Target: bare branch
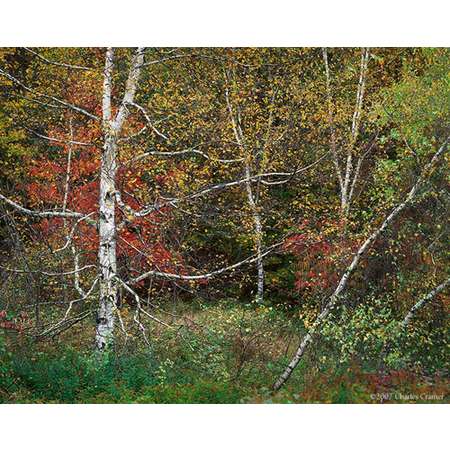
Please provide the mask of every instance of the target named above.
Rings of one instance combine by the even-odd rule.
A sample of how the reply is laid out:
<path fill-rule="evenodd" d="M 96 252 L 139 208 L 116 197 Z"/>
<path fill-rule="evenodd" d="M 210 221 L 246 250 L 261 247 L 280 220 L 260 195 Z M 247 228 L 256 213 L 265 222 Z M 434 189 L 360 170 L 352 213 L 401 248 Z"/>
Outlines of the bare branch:
<path fill-rule="evenodd" d="M 25 50 L 31 53 L 37 57 L 39 59 L 48 64 L 66 68 L 71 69 L 90 71 L 96 71 L 96 69 L 84 66 L 75 65 L 53 61 L 49 60 L 37 52 L 35 51 L 30 48 L 24 47 Z"/>
<path fill-rule="evenodd" d="M 86 215 L 82 213 L 75 212 L 69 211 L 39 211 L 31 210 L 22 206 L 14 201 L 6 197 L 0 193 L 0 200 L 4 201 L 8 205 L 13 207 L 21 213 L 26 215 L 44 218 L 56 217 L 69 218 L 80 218 L 86 220 L 91 214 Z"/>
<path fill-rule="evenodd" d="M 141 301 L 139 295 L 126 283 L 121 279 L 117 276 L 116 279 L 125 289 L 127 291 L 133 295 L 136 301 L 137 306 L 139 311 L 141 312 L 149 318 L 154 321 L 167 327 L 172 328 L 172 326 L 168 324 L 154 316 L 148 313 L 141 305 Z"/>
<path fill-rule="evenodd" d="M 0 68 L 0 75 L 1 75 L 14 83 L 18 85 L 28 92 L 39 97 L 50 99 L 59 104 L 65 107 L 74 111 L 82 114 L 92 119 L 96 120 L 100 120 L 99 117 L 80 107 L 64 101 L 56 97 L 49 95 L 41 93 L 27 86 L 19 80 L 11 75 Z"/>
<path fill-rule="evenodd" d="M 38 270 L 28 270 L 12 269 L 7 267 L 1 266 L 0 267 L 3 270 L 14 273 L 21 273 L 25 274 L 32 273 L 36 273 L 41 274 L 47 276 L 61 276 L 74 275 L 72 274 L 78 273 L 91 268 L 95 268 L 97 266 L 90 264 L 77 269 L 71 270 L 73 271 L 61 272 L 49 272 Z"/>
<path fill-rule="evenodd" d="M 227 159 L 215 158 L 210 156 L 194 147 L 195 148 L 191 148 L 183 150 L 170 152 L 171 151 L 149 151 L 145 153 L 134 158 L 125 164 L 133 163 L 142 159 L 149 156 L 174 157 L 192 154 L 201 156 L 206 159 L 214 162 L 225 163 L 231 163 L 242 162 L 244 158 L 231 159 Z"/>
<path fill-rule="evenodd" d="M 145 67 L 153 65 L 162 63 L 167 61 L 185 58 L 196 56 L 195 54 L 177 54 L 179 55 L 175 55 L 164 57 L 158 59 L 146 62 L 144 62 L 138 67 Z"/>
<path fill-rule="evenodd" d="M 156 128 L 151 120 L 149 115 L 145 108 L 141 106 L 134 102 L 130 102 L 129 105 L 133 106 L 141 112 L 146 120 L 147 123 L 154 132 L 159 136 L 166 140 L 170 139 L 165 135 L 162 133 Z M 148 127 L 144 126 L 134 137 L 135 137 L 143 132 Z"/>
<path fill-rule="evenodd" d="M 82 301 L 89 297 L 92 293 L 98 281 L 98 276 L 94 281 L 90 288 L 81 298 L 70 301 L 63 318 L 58 322 L 38 335 L 39 336 L 43 336 L 51 334 L 51 333 L 67 323 L 73 325 L 74 318 L 68 319 L 70 313 L 74 304 Z M 84 318 L 90 315 L 90 311 L 80 314 Z M 75 323 L 78 321 L 76 319 Z"/>
<path fill-rule="evenodd" d="M 269 247 L 263 252 L 259 255 L 254 255 L 243 260 L 239 262 L 207 273 L 196 275 L 183 275 L 172 273 L 163 272 L 157 271 L 149 271 L 135 278 L 130 279 L 130 283 L 134 284 L 139 282 L 151 276 L 155 276 L 170 279 L 174 279 L 190 281 L 201 280 L 212 278 L 225 272 L 232 271 L 245 264 L 250 264 L 267 255 L 277 248 L 283 245 L 285 241 L 283 241 Z"/>
<path fill-rule="evenodd" d="M 94 146 L 95 144 L 93 143 L 85 142 L 70 140 L 65 140 L 49 137 L 51 136 L 44 135 L 39 133 L 34 130 L 27 127 L 23 125 L 20 125 L 20 126 L 34 135 L 40 138 L 51 142 L 55 142 L 65 144 L 69 144 L 83 146 Z"/>
<path fill-rule="evenodd" d="M 273 185 L 285 183 L 289 181 L 295 176 L 313 167 L 326 157 L 331 152 L 327 152 L 316 161 L 304 167 L 291 172 L 272 172 L 254 175 L 237 180 L 221 183 L 203 188 L 196 192 L 179 198 L 165 198 L 164 201 L 156 205 L 146 206 L 139 211 L 135 211 L 128 207 L 128 211 L 136 217 L 142 217 L 147 215 L 164 207 L 170 206 L 174 206 L 178 203 L 184 201 L 198 198 L 210 193 L 215 192 L 230 187 L 236 186 L 250 182 L 258 182 L 260 179 L 262 184 Z M 286 180 L 276 181 L 263 181 L 263 179 L 273 177 L 283 177 L 287 178 Z M 121 206 L 124 206 L 120 199 L 120 193 L 116 192 L 116 196 L 119 196 L 119 201 Z"/>

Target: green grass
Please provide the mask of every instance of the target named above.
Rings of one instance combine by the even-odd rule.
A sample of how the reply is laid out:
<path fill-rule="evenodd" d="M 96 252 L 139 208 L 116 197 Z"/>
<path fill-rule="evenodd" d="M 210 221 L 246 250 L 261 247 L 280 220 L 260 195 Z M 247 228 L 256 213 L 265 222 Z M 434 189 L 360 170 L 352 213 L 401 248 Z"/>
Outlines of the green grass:
<path fill-rule="evenodd" d="M 304 332 L 300 321 L 267 307 L 253 308 L 225 303 L 186 311 L 190 318 L 182 328 L 169 329 L 155 325 L 151 330 L 152 348 L 144 347 L 139 338 L 125 342 L 118 339 L 115 350 L 105 355 L 99 356 L 89 348 L 90 336 L 81 336 L 75 331 L 55 341 L 48 341 L 37 343 L 0 334 L 0 402 L 7 403 L 285 403 L 355 403 L 378 402 L 381 393 L 415 394 L 417 398 L 431 394 L 443 395 L 441 402 L 447 400 L 448 380 L 442 375 L 424 378 L 403 368 L 387 375 L 378 373 L 376 364 L 372 365 L 356 355 L 343 363 L 342 353 L 329 339 L 317 340 L 295 371 L 288 383 L 281 391 L 275 394 L 270 391 L 271 385 L 286 365 L 298 342 L 298 336 Z"/>

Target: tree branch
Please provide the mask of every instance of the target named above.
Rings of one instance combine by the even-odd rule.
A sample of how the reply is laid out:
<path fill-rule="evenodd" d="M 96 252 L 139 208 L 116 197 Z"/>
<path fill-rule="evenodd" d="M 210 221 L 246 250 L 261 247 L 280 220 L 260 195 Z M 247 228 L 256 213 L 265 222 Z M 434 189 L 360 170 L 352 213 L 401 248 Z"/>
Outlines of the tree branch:
<path fill-rule="evenodd" d="M 14 201 L 6 197 L 0 193 L 0 200 L 4 201 L 7 205 L 11 206 L 17 210 L 21 213 L 26 215 L 44 218 L 56 217 L 69 218 L 80 218 L 86 220 L 91 214 L 86 215 L 86 214 L 76 212 L 68 211 L 39 211 L 31 210 L 22 206 Z"/>
<path fill-rule="evenodd" d="M 53 61 L 50 60 L 30 48 L 24 47 L 25 50 L 34 55 L 39 59 L 48 64 L 66 68 L 71 69 L 90 71 L 96 71 L 96 69 L 84 66 L 75 65 Z"/>
<path fill-rule="evenodd" d="M 1 75 L 14 83 L 18 85 L 28 92 L 39 97 L 50 99 L 59 104 L 74 111 L 82 114 L 92 119 L 97 120 L 101 119 L 97 116 L 82 108 L 72 104 L 64 101 L 56 97 L 49 95 L 41 93 L 27 86 L 19 80 L 11 75 L 0 68 L 0 75 Z"/>

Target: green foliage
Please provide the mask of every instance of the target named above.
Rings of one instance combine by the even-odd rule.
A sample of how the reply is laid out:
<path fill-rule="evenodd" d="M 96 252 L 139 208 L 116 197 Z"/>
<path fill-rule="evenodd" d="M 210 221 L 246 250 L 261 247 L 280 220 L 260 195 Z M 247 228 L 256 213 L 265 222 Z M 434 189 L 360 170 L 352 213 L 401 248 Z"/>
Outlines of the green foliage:
<path fill-rule="evenodd" d="M 450 99 L 450 74 L 448 68 L 450 64 L 450 51 L 446 48 L 441 49 L 426 49 L 418 50 L 421 54 L 421 60 L 419 64 L 413 65 L 409 59 L 404 59 L 404 71 L 402 81 L 386 89 L 383 96 L 383 103 L 379 110 L 384 124 L 390 124 L 395 127 L 390 136 L 403 146 L 405 138 L 420 156 L 426 154 L 435 139 L 436 134 L 440 134 L 443 130 L 447 129 L 450 118 L 449 97 Z M 403 152 L 409 153 L 407 147 Z"/>
<path fill-rule="evenodd" d="M 0 399 L 3 393 L 4 394 L 8 392 L 8 390 L 12 385 L 14 381 L 10 370 L 11 366 L 12 353 L 9 350 L 6 345 L 5 339 L 2 332 L 0 330 Z"/>
<path fill-rule="evenodd" d="M 181 329 L 175 336 L 171 330 L 166 330 L 154 340 L 155 353 L 159 355 L 161 363 L 157 372 L 157 376 L 161 384 L 186 383 L 195 383 L 197 379 L 213 380 L 220 382 L 231 382 L 244 376 L 248 379 L 253 378 L 257 384 L 258 377 L 274 373 L 267 367 L 267 363 L 280 357 L 280 352 L 273 349 L 270 342 L 279 337 L 279 333 L 288 334 L 296 330 L 296 322 L 272 307 L 254 307 L 247 305 L 237 306 L 226 302 L 216 306 L 206 306 L 196 313 L 194 321 Z"/>
<path fill-rule="evenodd" d="M 67 403 L 88 401 L 98 395 L 105 395 L 112 401 L 119 399 L 123 395 L 121 391 L 132 390 L 137 391 L 144 386 L 150 386 L 156 384 L 156 364 L 150 355 L 143 353 L 127 355 L 111 355 L 107 357 L 84 353 L 69 347 L 63 347 L 57 351 L 23 351 L 11 357 L 9 364 L 4 364 L 2 370 L 7 371 L 10 379 L 14 379 L 14 386 L 9 385 L 2 377 L 2 390 L 13 396 L 19 386 L 29 392 L 27 401 L 57 401 Z"/>
<path fill-rule="evenodd" d="M 289 361 L 289 355 L 295 350 L 301 328 L 298 320 L 294 320 L 278 309 L 263 307 L 230 306 L 227 302 L 213 306 L 204 306 L 189 315 L 192 322 L 182 331 L 164 329 L 154 335 L 154 344 L 151 352 L 140 347 L 125 346 L 103 355 L 79 350 L 76 345 L 55 347 L 27 342 L 13 346 L 1 341 L 0 399 L 4 402 L 87 403 L 291 403 L 316 402 L 347 403 L 378 402 L 382 397 L 376 393 L 420 393 L 445 393 L 443 378 L 438 377 L 432 386 L 411 371 L 411 361 L 420 361 L 420 370 L 427 369 L 434 378 L 439 371 L 445 373 L 445 342 L 432 335 L 427 335 L 422 327 L 407 336 L 397 330 L 398 321 L 393 319 L 392 299 L 372 297 L 368 303 L 351 308 L 342 308 L 327 325 L 313 352 L 303 359 L 286 387 L 274 395 L 269 388 L 276 377 Z M 385 358 L 386 367 L 395 371 L 388 378 L 378 372 L 381 350 L 388 342 L 390 346 Z"/>
<path fill-rule="evenodd" d="M 201 404 L 210 403 L 217 404 L 238 403 L 242 397 L 242 390 L 239 386 L 218 381 L 209 381 L 199 380 L 193 385 L 181 385 L 171 386 L 163 385 L 147 390 L 140 396 L 136 398 L 135 402 L 140 403 L 165 403 L 174 404 L 178 403 L 185 404 Z"/>
<path fill-rule="evenodd" d="M 393 317 L 390 305 L 389 298 L 382 298 L 372 297 L 353 308 L 345 305 L 335 310 L 324 325 L 322 329 L 322 336 L 326 343 L 336 349 L 338 358 L 340 363 L 349 363 L 357 357 L 362 363 L 368 363 L 376 361 L 385 345 L 391 338 L 393 332 L 399 324 Z M 327 358 L 324 354 L 323 358 Z"/>
<path fill-rule="evenodd" d="M 372 370 L 384 366 L 396 370 L 407 368 L 428 374 L 445 373 L 448 369 L 447 355 L 448 340 L 445 326 L 433 326 L 425 321 L 418 321 L 406 330 L 402 328 L 400 320 L 395 317 L 396 298 L 392 296 L 382 296 L 372 295 L 356 306 L 352 307 L 344 305 L 336 309 L 323 326 L 321 335 L 326 351 L 322 351 L 319 357 L 325 364 L 327 359 L 336 360 L 345 365 L 355 362 Z"/>

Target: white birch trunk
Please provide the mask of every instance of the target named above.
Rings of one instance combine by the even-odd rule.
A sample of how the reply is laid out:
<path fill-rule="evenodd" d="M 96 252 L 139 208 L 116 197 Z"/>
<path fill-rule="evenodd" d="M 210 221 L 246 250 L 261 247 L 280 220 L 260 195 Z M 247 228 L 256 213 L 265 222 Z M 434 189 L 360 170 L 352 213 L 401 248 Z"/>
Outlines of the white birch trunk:
<path fill-rule="evenodd" d="M 115 200 L 116 156 L 116 137 L 111 118 L 111 101 L 113 58 L 113 50 L 108 48 L 106 56 L 103 91 L 103 116 L 104 142 L 102 153 L 100 175 L 99 212 L 99 248 L 98 252 L 99 268 L 99 305 L 97 314 L 96 337 L 95 341 L 97 350 L 103 350 L 112 344 L 114 328 L 114 310 L 117 299 L 117 286 L 115 278 L 117 274 L 116 247 Z"/>
<path fill-rule="evenodd" d="M 96 338 L 96 349 L 103 350 L 112 342 L 114 326 L 114 311 L 117 299 L 117 285 L 115 278 L 117 274 L 116 245 L 115 200 L 116 154 L 116 144 L 114 136 L 107 136 L 102 155 L 100 181 L 99 210 L 99 252 L 98 252 L 100 275 L 99 282 L 100 293 L 99 306 L 97 317 Z"/>
<path fill-rule="evenodd" d="M 369 58 L 369 48 L 363 49 L 361 54 L 360 75 L 357 91 L 355 108 L 352 121 L 351 134 L 351 139 L 347 149 L 347 153 L 344 172 L 341 170 L 337 154 L 335 129 L 333 121 L 331 85 L 331 81 L 327 51 L 325 47 L 323 50 L 323 57 L 325 68 L 327 92 L 328 114 L 328 119 L 331 130 L 331 147 L 333 159 L 339 183 L 341 206 L 341 213 L 345 219 L 349 213 L 355 185 L 359 175 L 360 165 L 363 160 L 359 160 L 355 172 L 353 169 L 353 151 L 358 136 L 364 96 Z"/>
<path fill-rule="evenodd" d="M 256 259 L 258 275 L 257 276 L 257 291 L 255 299 L 257 303 L 261 304 L 263 302 L 264 288 L 264 270 L 262 248 L 262 242 L 263 236 L 261 219 L 255 199 L 252 187 L 250 166 L 250 162 L 246 158 L 245 163 L 245 172 L 247 199 L 252 213 L 254 225 L 254 239 L 256 246 L 257 259 Z M 225 95 L 230 118 L 237 143 L 245 153 L 246 149 L 244 143 L 244 137 L 240 122 L 240 112 L 238 107 L 237 110 L 237 117 L 235 118 L 227 86 L 225 90 Z"/>
<path fill-rule="evenodd" d="M 96 338 L 96 349 L 101 350 L 108 348 L 112 343 L 114 335 L 114 322 L 118 288 L 117 281 L 116 239 L 117 231 L 115 218 L 117 155 L 117 141 L 123 125 L 129 113 L 127 106 L 133 103 L 139 79 L 144 56 L 144 48 L 139 48 L 134 55 L 125 88 L 125 92 L 116 117 L 112 120 L 111 99 L 114 52 L 110 47 L 106 53 L 104 75 L 102 109 L 103 113 L 103 121 L 104 143 L 101 160 L 99 204 L 99 249 L 98 253 L 99 267 L 99 287 L 100 295 L 97 315 Z"/>
<path fill-rule="evenodd" d="M 449 137 L 435 154 L 430 162 L 425 168 L 422 175 L 417 181 L 409 192 L 405 200 L 393 209 L 383 222 L 381 226 L 370 235 L 361 246 L 354 256 L 352 261 L 342 276 L 337 287 L 329 299 L 325 307 L 318 316 L 308 332 L 301 342 L 294 356 L 282 374 L 274 384 L 272 389 L 278 390 L 289 378 L 301 359 L 308 346 L 312 341 L 322 323 L 339 302 L 341 293 L 345 288 L 351 276 L 357 267 L 361 259 L 376 240 L 405 207 L 411 202 L 436 162 L 440 157 L 446 151 Z"/>
<path fill-rule="evenodd" d="M 424 297 L 416 303 L 414 305 L 409 311 L 403 320 L 401 324 L 401 328 L 406 328 L 409 323 L 417 313 L 421 309 L 433 299 L 436 295 L 442 291 L 448 286 L 450 285 L 450 278 L 449 278 L 435 288 Z"/>
<path fill-rule="evenodd" d="M 435 296 L 446 288 L 450 285 L 450 278 L 449 278 L 436 287 L 424 297 L 422 298 L 416 303 L 413 306 L 408 312 L 398 327 L 398 330 L 401 331 L 407 332 L 407 326 L 415 316 L 417 312 L 430 302 Z M 394 336 L 392 336 L 385 344 L 382 349 L 380 359 L 380 364 L 384 366 L 384 360 L 391 350 L 394 344 Z"/>
<path fill-rule="evenodd" d="M 254 223 L 254 239 L 256 247 L 256 253 L 257 259 L 256 261 L 258 274 L 257 277 L 257 292 L 255 300 L 260 304 L 263 302 L 264 288 L 264 269 L 262 253 L 262 240 L 263 236 L 261 218 L 255 200 L 250 180 L 246 182 L 246 187 L 248 202 L 251 209 Z M 250 163 L 246 162 L 245 169 L 245 177 L 249 180 L 251 176 L 249 164 Z"/>

